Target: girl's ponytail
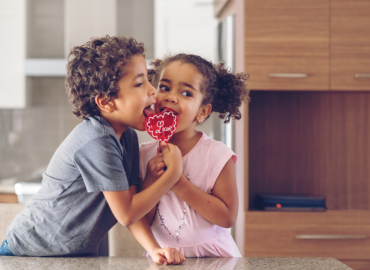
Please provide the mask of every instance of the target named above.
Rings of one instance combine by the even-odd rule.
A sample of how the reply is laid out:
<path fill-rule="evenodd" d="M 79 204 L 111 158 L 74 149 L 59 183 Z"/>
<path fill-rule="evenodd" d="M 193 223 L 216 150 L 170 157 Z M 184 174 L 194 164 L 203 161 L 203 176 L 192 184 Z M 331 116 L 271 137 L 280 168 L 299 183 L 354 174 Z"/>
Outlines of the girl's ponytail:
<path fill-rule="evenodd" d="M 154 68 L 150 69 L 148 69 L 148 77 L 151 84 L 156 88 L 158 87 L 158 84 L 161 70 L 161 66 L 163 62 L 163 61 L 159 59 L 156 59 L 152 61 L 148 64 L 150 65 Z"/>
<path fill-rule="evenodd" d="M 218 112 L 221 119 L 225 119 L 224 123 L 229 123 L 232 118 L 237 120 L 241 119 L 241 113 L 239 109 L 243 102 L 249 101 L 249 91 L 245 83 L 249 76 L 244 73 L 238 73 L 234 75 L 229 70 L 225 68 L 224 63 L 216 64 L 214 66 L 217 75 L 217 79 L 213 87 L 213 97 L 210 98 L 210 102 L 212 106 L 212 111 Z"/>

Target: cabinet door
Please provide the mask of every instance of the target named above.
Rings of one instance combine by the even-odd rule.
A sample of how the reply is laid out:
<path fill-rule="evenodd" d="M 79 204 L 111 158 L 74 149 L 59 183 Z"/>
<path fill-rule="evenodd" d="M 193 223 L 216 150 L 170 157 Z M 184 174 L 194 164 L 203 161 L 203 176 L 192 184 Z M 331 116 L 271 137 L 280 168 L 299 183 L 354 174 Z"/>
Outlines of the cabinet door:
<path fill-rule="evenodd" d="M 332 9 L 331 16 L 331 89 L 336 90 L 370 90 L 370 1 L 366 0 L 331 0 L 331 5 Z"/>
<path fill-rule="evenodd" d="M 329 90 L 329 0 L 313 0 L 309 1 L 297 0 L 267 0 L 263 1 L 257 0 L 245 0 L 245 71 L 251 75 L 248 84 L 251 89 L 256 90 Z"/>
<path fill-rule="evenodd" d="M 244 256 L 249 257 L 332 257 L 341 260 L 370 260 L 370 224 L 369 211 L 329 211 L 323 212 L 279 212 L 247 211 L 245 220 L 246 224 L 245 231 L 245 252 Z"/>

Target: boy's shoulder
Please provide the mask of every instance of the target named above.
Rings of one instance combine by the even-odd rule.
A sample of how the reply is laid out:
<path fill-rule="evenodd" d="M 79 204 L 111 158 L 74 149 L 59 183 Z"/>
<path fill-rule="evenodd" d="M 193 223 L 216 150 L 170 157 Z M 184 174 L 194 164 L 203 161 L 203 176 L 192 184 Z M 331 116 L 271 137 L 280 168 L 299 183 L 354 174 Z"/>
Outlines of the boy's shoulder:
<path fill-rule="evenodd" d="M 79 144 L 84 144 L 88 143 L 92 141 L 99 141 L 99 139 L 104 139 L 110 138 L 118 143 L 119 143 L 116 134 L 114 130 L 111 126 L 103 117 L 99 116 L 95 116 L 93 117 L 89 117 L 85 119 L 78 125 L 74 128 L 68 137 L 69 141 L 77 142 Z M 125 136 L 124 137 L 128 139 L 133 139 L 137 138 L 135 132 L 130 127 L 124 132 Z"/>
<path fill-rule="evenodd" d="M 55 157 L 61 156 L 65 156 L 72 157 L 77 153 L 87 148 L 94 147 L 101 145 L 105 146 L 110 145 L 117 145 L 119 149 L 119 142 L 115 133 L 113 129 L 105 119 L 99 116 L 90 117 L 84 120 L 74 128 L 61 144 L 58 148 L 55 154 Z"/>
<path fill-rule="evenodd" d="M 85 119 L 79 124 L 74 128 L 72 132 L 79 134 L 82 138 L 82 136 L 92 138 L 97 137 L 111 133 L 110 130 L 111 128 L 114 131 L 103 117 L 97 116 L 93 116 L 95 117 L 89 117 Z"/>

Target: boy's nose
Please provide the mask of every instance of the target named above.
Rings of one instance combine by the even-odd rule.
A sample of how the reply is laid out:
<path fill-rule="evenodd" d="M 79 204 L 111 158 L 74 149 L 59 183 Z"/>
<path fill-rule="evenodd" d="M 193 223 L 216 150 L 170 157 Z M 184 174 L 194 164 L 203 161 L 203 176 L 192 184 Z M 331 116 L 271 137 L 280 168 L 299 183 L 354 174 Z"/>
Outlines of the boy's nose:
<path fill-rule="evenodd" d="M 148 94 L 149 97 L 154 96 L 156 92 L 156 90 L 150 83 Z"/>

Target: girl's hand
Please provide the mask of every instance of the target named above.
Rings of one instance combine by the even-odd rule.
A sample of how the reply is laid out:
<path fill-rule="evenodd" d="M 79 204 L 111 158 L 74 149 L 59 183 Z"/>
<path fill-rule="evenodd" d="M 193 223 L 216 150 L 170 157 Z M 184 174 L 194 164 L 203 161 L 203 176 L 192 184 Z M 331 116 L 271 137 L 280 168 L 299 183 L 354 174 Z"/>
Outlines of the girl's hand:
<path fill-rule="evenodd" d="M 151 181 L 153 182 L 159 178 L 164 172 L 165 163 L 163 161 L 163 154 L 161 153 L 157 153 L 157 155 L 155 156 L 148 162 L 147 167 L 145 179 L 144 181 Z"/>
<path fill-rule="evenodd" d="M 158 264 L 164 265 L 171 264 L 182 264 L 185 260 L 185 258 L 183 254 L 176 249 L 174 248 L 165 247 L 167 248 L 156 248 L 149 252 L 150 256 L 151 256 L 152 260 Z"/>

